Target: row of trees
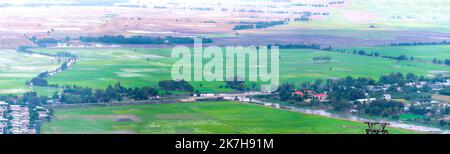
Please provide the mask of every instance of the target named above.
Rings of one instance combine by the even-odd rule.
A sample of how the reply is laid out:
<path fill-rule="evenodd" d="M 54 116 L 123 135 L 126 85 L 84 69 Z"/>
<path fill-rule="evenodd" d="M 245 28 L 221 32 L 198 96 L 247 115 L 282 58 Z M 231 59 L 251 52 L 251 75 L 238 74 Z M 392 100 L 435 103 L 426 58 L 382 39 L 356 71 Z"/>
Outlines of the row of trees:
<path fill-rule="evenodd" d="M 240 22 L 240 25 L 235 25 L 233 29 L 234 30 L 238 30 L 255 29 L 262 29 L 272 27 L 278 25 L 282 25 L 286 23 L 283 21 L 271 21 L 269 22 Z"/>
<path fill-rule="evenodd" d="M 358 55 L 367 56 L 380 57 L 384 58 L 397 60 L 400 61 L 415 60 L 415 57 L 412 56 L 408 58 L 406 55 L 394 56 L 383 56 L 379 54 L 381 53 L 377 52 L 370 52 L 363 50 L 355 50 L 357 49 L 353 50 L 353 54 Z"/>
<path fill-rule="evenodd" d="M 68 87 L 64 89 L 62 93 L 54 93 L 53 99 L 59 100 L 63 103 L 73 104 L 88 103 L 108 102 L 115 101 L 121 101 L 126 99 L 135 100 L 145 100 L 158 95 L 158 90 L 152 87 L 130 88 L 123 87 L 120 83 L 118 83 L 113 86 L 109 85 L 106 89 L 94 89 L 82 87 L 72 86 L 74 87 Z"/>
<path fill-rule="evenodd" d="M 448 42 L 444 40 L 445 41 L 437 42 L 406 42 L 398 43 L 394 43 L 388 44 L 391 46 L 412 46 L 427 45 L 446 45 L 450 44 L 450 42 Z"/>
<path fill-rule="evenodd" d="M 321 46 L 317 44 L 311 43 L 313 44 L 280 44 L 268 45 L 268 49 L 271 49 L 272 46 L 277 46 L 281 49 L 321 49 Z"/>
<path fill-rule="evenodd" d="M 64 90 L 61 92 L 57 92 L 50 98 L 46 96 L 39 96 L 34 92 L 29 92 L 25 93 L 21 96 L 15 96 L 11 95 L 7 96 L 0 96 L 0 100 L 10 102 L 16 101 L 17 103 L 25 105 L 37 106 L 44 105 L 51 99 L 60 101 L 61 103 L 72 104 L 93 103 L 106 102 L 128 100 L 146 100 L 159 94 L 159 90 L 156 88 L 146 86 L 142 87 L 127 88 L 123 86 L 119 83 L 112 86 L 110 85 L 105 89 L 94 89 L 85 87 L 73 86 L 63 86 Z M 166 90 L 178 90 L 192 92 L 195 90 L 188 82 L 184 81 L 161 81 L 159 84 L 160 88 Z M 44 79 L 45 84 L 41 83 L 44 85 L 48 83 Z M 42 74 L 38 79 L 42 79 Z"/>
<path fill-rule="evenodd" d="M 229 88 L 237 90 L 242 91 L 248 90 L 248 88 L 245 84 L 245 81 L 238 81 L 236 76 L 235 80 L 231 81 L 226 81 L 227 85 Z"/>
<path fill-rule="evenodd" d="M 194 39 L 190 37 L 174 37 L 170 36 L 162 37 L 138 36 L 127 37 L 120 35 L 116 36 L 112 36 L 106 35 L 104 36 L 97 37 L 87 36 L 83 36 L 79 37 L 79 40 L 83 42 L 94 42 L 98 43 L 119 44 L 140 44 L 138 45 L 147 44 L 192 44 L 194 43 Z M 212 39 L 208 38 L 202 38 L 202 42 L 205 43 L 212 43 Z"/>
<path fill-rule="evenodd" d="M 60 42 L 62 41 L 57 39 L 51 38 L 46 38 L 38 39 L 38 38 L 34 36 L 30 38 L 29 39 L 29 40 L 40 46 L 45 47 L 47 43 L 48 44 L 55 44 Z"/>
<path fill-rule="evenodd" d="M 26 81 L 26 85 L 43 86 L 58 87 L 58 85 L 49 85 L 46 79 L 46 78 L 50 76 L 50 73 L 47 71 L 40 73 L 39 75 L 33 78 L 29 81 Z M 63 71 L 69 68 L 67 60 L 65 63 L 64 61 L 56 71 Z M 76 58 L 76 55 L 75 57 L 72 58 Z"/>
<path fill-rule="evenodd" d="M 450 59 L 440 60 L 435 58 L 435 59 L 432 60 L 432 63 L 442 65 L 442 64 L 447 65 L 449 65 L 450 67 Z"/>

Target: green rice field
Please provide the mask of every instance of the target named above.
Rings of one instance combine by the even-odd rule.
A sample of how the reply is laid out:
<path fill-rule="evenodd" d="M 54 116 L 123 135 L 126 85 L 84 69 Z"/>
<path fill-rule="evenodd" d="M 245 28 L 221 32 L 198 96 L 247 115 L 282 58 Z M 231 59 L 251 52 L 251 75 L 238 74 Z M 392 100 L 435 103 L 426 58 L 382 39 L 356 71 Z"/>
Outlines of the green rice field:
<path fill-rule="evenodd" d="M 363 134 L 367 126 L 364 124 L 360 123 L 317 116 L 282 110 L 250 104 L 243 104 L 232 102 L 210 102 L 204 103 L 165 104 L 157 105 L 126 106 L 85 108 L 63 109 L 55 110 L 55 115 L 50 123 L 43 123 L 41 129 L 42 133 L 56 134 L 67 133 L 122 133 L 159 134 L 172 134 L 176 133 L 191 134 L 207 134 L 211 133 L 230 134 L 263 134 L 278 133 L 282 134 L 286 133 L 303 134 L 327 134 L 331 133 L 342 134 Z M 390 133 L 415 133 L 408 131 L 389 128 Z"/>
<path fill-rule="evenodd" d="M 353 51 L 353 49 L 360 50 L 364 50 L 370 52 L 376 52 L 380 53 L 381 56 L 397 56 L 404 55 L 408 57 L 414 56 L 416 59 L 420 59 L 430 61 L 436 58 L 441 60 L 450 59 L 450 45 L 424 45 L 422 46 L 391 46 L 373 47 L 351 48 L 346 49 L 349 51 Z"/>
<path fill-rule="evenodd" d="M 62 51 L 68 51 L 80 56 L 82 58 L 73 67 L 48 79 L 50 84 L 67 85 L 73 85 L 97 88 L 103 88 L 118 82 L 127 87 L 156 86 L 160 80 L 171 80 L 170 70 L 176 59 L 170 58 L 171 50 L 166 48 L 146 49 L 135 49 L 130 48 L 126 49 L 37 49 L 36 52 L 50 53 L 54 53 Z M 284 49 L 280 51 L 280 78 L 282 82 L 293 82 L 297 83 L 313 81 L 317 79 L 340 78 L 345 77 L 348 75 L 355 77 L 367 77 L 378 79 L 380 75 L 385 75 L 393 72 L 412 73 L 425 76 L 431 76 L 437 73 L 448 72 L 449 68 L 445 66 L 441 66 L 425 63 L 398 61 L 380 58 L 337 53 L 308 49 Z M 192 85 L 201 92 L 227 92 L 231 89 L 222 88 L 218 88 L 226 83 L 221 82 L 191 82 Z M 313 57 L 319 57 L 322 56 L 330 56 L 332 60 L 326 63 L 313 61 Z"/>

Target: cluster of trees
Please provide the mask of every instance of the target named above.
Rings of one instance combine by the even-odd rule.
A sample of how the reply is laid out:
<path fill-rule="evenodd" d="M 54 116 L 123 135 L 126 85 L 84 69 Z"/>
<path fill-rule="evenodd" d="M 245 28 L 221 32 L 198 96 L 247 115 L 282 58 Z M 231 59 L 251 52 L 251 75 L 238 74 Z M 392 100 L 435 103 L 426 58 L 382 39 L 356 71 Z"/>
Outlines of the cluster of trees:
<path fill-rule="evenodd" d="M 331 57 L 329 56 L 324 56 L 320 57 L 313 57 L 313 61 L 323 62 L 327 62 L 331 61 Z"/>
<path fill-rule="evenodd" d="M 194 90 L 194 88 L 187 82 L 183 80 L 178 81 L 170 80 L 166 80 L 164 81 L 160 81 L 159 83 L 159 87 L 165 90 L 173 90 L 184 91 L 193 92 Z"/>
<path fill-rule="evenodd" d="M 317 93 L 327 93 L 331 103 L 329 104 L 335 111 L 346 111 L 356 105 L 360 108 L 362 112 L 372 115 L 382 116 L 389 115 L 395 115 L 403 108 L 402 103 L 391 101 L 387 101 L 383 99 L 383 94 L 387 93 L 391 94 L 395 97 L 413 101 L 426 102 L 431 100 L 431 96 L 426 92 L 430 92 L 431 90 L 430 86 L 425 85 L 420 88 L 413 86 L 407 86 L 406 83 L 424 81 L 435 82 L 425 78 L 423 76 L 419 77 L 411 73 L 404 75 L 401 73 L 390 73 L 392 74 L 381 76 L 378 82 L 370 78 L 354 78 L 349 76 L 345 78 L 337 79 L 329 79 L 325 81 L 319 79 L 312 83 L 307 82 L 298 87 L 291 83 L 281 84 L 277 91 L 280 100 L 285 101 L 302 102 L 306 96 L 305 92 L 303 97 L 294 94 L 295 91 L 302 91 L 311 90 Z M 378 100 L 374 105 L 360 104 L 354 100 L 365 99 L 370 97 L 374 97 Z M 368 87 L 382 87 L 387 84 L 392 85 L 385 91 L 378 91 Z M 403 91 L 398 91 L 399 86 Z M 417 91 L 425 92 L 418 94 Z"/>
<path fill-rule="evenodd" d="M 446 88 L 448 89 L 445 89 L 439 92 L 441 93 L 438 94 L 442 95 L 445 95 L 450 96 L 450 88 Z"/>
<path fill-rule="evenodd" d="M 83 42 L 95 42 L 99 43 L 118 44 L 140 44 L 138 45 L 147 44 L 192 44 L 194 43 L 194 39 L 190 37 L 174 37 L 170 36 L 162 37 L 138 36 L 127 37 L 120 35 L 116 36 L 112 36 L 106 35 L 104 36 L 97 37 L 87 36 L 83 36 L 79 37 L 79 40 Z M 212 43 L 212 39 L 208 38 L 202 38 L 202 42 L 205 43 Z"/>
<path fill-rule="evenodd" d="M 52 99 L 56 99 L 64 103 L 71 104 L 90 103 L 107 102 L 116 101 L 120 101 L 128 99 L 135 100 L 145 100 L 158 95 L 158 90 L 154 88 L 150 87 L 132 88 L 127 88 L 123 87 L 119 82 L 113 86 L 109 85 L 106 89 L 99 89 L 93 90 L 95 89 L 74 86 L 65 88 L 62 93 L 55 93 Z"/>
<path fill-rule="evenodd" d="M 363 104 L 362 107 L 362 111 L 366 114 L 373 116 L 381 116 L 385 117 L 398 118 L 399 113 L 400 114 L 404 107 L 403 103 L 393 101 L 381 100 L 376 100 L 369 104 Z"/>
<path fill-rule="evenodd" d="M 236 77 L 235 80 L 230 81 L 226 81 L 227 85 L 229 88 L 237 90 L 242 91 L 248 90 L 248 88 L 245 84 L 245 81 L 238 81 Z"/>
<path fill-rule="evenodd" d="M 58 52 L 53 56 L 59 57 L 74 58 L 78 57 L 77 56 L 69 52 Z"/>
<path fill-rule="evenodd" d="M 32 47 L 28 46 L 20 46 L 15 50 L 19 52 L 30 53 L 34 53 L 29 49 Z"/>
<path fill-rule="evenodd" d="M 29 81 L 26 82 L 27 85 L 42 86 L 49 86 L 49 85 L 46 79 L 44 78 L 48 77 L 48 72 L 43 72 L 41 73 L 37 76 L 33 78 Z"/>
<path fill-rule="evenodd" d="M 278 25 L 282 25 L 286 23 L 283 21 L 271 21 L 269 22 L 240 22 L 240 25 L 235 25 L 233 29 L 234 30 L 238 30 L 255 29 L 262 29 L 272 27 Z"/>
<path fill-rule="evenodd" d="M 279 86 L 277 91 L 280 99 L 282 101 L 297 101 L 299 102 L 304 100 L 304 98 L 300 96 L 296 95 L 293 95 L 296 89 L 294 84 L 290 83 L 286 83 Z"/>
<path fill-rule="evenodd" d="M 432 63 L 442 65 L 442 64 L 447 65 L 449 65 L 450 67 L 450 59 L 440 60 L 435 58 L 435 59 L 432 60 Z"/>
<path fill-rule="evenodd" d="M 52 38 L 46 38 L 38 39 L 38 38 L 34 36 L 30 38 L 29 39 L 29 40 L 40 46 L 45 47 L 47 43 L 48 44 L 55 44 L 61 41 L 61 40 L 56 39 Z"/>

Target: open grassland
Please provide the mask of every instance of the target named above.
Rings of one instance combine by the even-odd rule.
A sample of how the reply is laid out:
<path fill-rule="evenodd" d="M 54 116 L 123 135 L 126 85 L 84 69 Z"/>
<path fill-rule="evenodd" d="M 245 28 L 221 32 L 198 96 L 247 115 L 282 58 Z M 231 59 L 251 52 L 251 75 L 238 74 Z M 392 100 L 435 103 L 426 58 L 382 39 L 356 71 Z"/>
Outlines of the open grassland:
<path fill-rule="evenodd" d="M 13 50 L 0 49 L 1 56 L 0 57 L 0 94 L 8 94 L 23 93 L 28 91 L 32 91 L 33 88 L 25 85 L 25 82 L 29 80 L 38 75 L 38 74 L 47 70 L 53 70 L 57 68 L 59 63 L 51 57 L 33 54 L 29 54 L 19 53 Z"/>
<path fill-rule="evenodd" d="M 380 53 L 381 56 L 397 56 L 404 55 L 408 57 L 414 56 L 417 59 L 427 60 L 430 61 L 434 59 L 435 58 L 442 60 L 446 59 L 450 59 L 450 45 L 425 45 L 421 46 L 392 46 L 372 47 L 350 48 L 345 49 L 349 51 L 358 50 L 364 50 L 367 52 L 376 52 Z"/>
<path fill-rule="evenodd" d="M 171 50 L 163 48 L 153 49 L 129 49 L 39 49 L 35 52 L 55 53 L 61 51 L 67 51 L 78 55 L 82 58 L 73 67 L 63 72 L 49 78 L 49 84 L 68 85 L 75 85 L 96 88 L 105 88 L 109 85 L 119 82 L 123 85 L 129 87 L 156 86 L 159 81 L 171 79 L 170 71 L 172 66 L 176 59 L 170 58 Z M 392 72 L 413 73 L 426 76 L 438 72 L 449 72 L 449 67 L 424 63 L 404 61 L 400 62 L 388 59 L 330 52 L 307 49 L 284 49 L 280 51 L 280 78 L 282 82 L 293 82 L 297 83 L 313 81 L 317 79 L 340 78 L 345 77 L 349 75 L 355 77 L 367 77 L 378 79 L 379 76 L 388 74 Z M 214 82 L 210 83 L 202 82 L 191 82 L 192 85 L 201 92 L 227 92 L 231 89 L 218 88 L 226 83 L 221 82 Z M 314 62 L 313 57 L 331 56 L 331 62 Z"/>
<path fill-rule="evenodd" d="M 226 133 L 259 134 L 282 133 L 326 134 L 332 133 L 341 134 L 362 134 L 366 128 L 366 125 L 360 123 L 292 112 L 255 105 L 230 102 L 211 102 L 205 103 L 166 104 L 156 105 L 129 106 L 107 107 L 87 108 L 65 109 L 56 110 L 55 116 L 50 123 L 44 123 L 41 129 L 43 133 L 141 133 L 145 134 L 154 133 L 160 134 L 175 133 L 198 133 L 202 134 L 211 133 Z M 415 133 L 408 131 L 388 128 L 391 133 Z"/>

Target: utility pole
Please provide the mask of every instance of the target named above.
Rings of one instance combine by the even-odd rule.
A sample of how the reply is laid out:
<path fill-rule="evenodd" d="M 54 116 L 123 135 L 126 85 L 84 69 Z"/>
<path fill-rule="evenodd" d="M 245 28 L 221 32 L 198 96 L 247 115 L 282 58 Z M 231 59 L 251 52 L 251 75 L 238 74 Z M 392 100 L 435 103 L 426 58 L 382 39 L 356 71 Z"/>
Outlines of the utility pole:
<path fill-rule="evenodd" d="M 366 133 L 364 134 L 389 134 L 388 130 L 386 130 L 386 126 L 390 125 L 389 123 L 385 122 L 366 122 L 364 123 L 368 125 L 368 129 L 366 129 Z"/>

